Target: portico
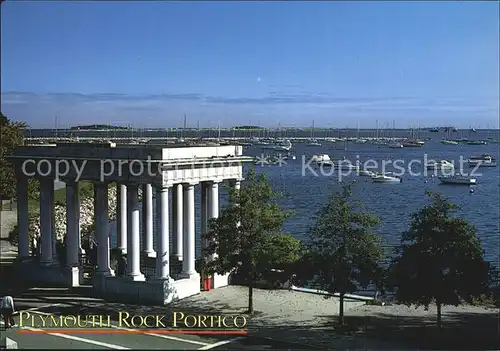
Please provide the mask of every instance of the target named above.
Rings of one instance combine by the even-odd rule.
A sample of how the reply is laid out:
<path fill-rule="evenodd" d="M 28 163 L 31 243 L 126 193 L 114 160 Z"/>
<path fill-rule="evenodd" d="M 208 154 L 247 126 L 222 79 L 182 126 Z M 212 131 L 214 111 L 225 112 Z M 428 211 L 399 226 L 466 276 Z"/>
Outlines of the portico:
<path fill-rule="evenodd" d="M 251 162 L 252 158 L 243 156 L 241 146 L 185 147 L 117 146 L 111 143 L 101 144 L 64 143 L 51 146 L 35 147 L 20 147 L 12 158 L 17 168 L 18 186 L 19 258 L 26 263 L 18 267 L 27 271 L 26 275 L 45 283 L 49 282 L 77 286 L 82 283 L 82 272 L 79 261 L 80 235 L 80 197 L 78 191 L 78 182 L 84 180 L 94 182 L 95 228 L 95 240 L 97 244 L 97 267 L 93 279 L 94 290 L 100 295 L 138 299 L 142 302 L 166 304 L 175 299 L 183 298 L 200 292 L 200 275 L 195 266 L 196 238 L 195 188 L 199 188 L 201 201 L 199 214 L 201 232 L 206 232 L 208 219 L 217 217 L 219 212 L 219 184 L 228 180 L 237 188 L 243 176 L 243 163 Z M 66 268 L 55 263 L 55 246 L 53 208 L 54 179 L 60 179 L 66 182 Z M 40 260 L 28 262 L 29 250 L 27 182 L 29 177 L 37 177 L 40 181 L 40 226 L 41 240 Z M 108 215 L 108 189 L 111 183 L 116 184 L 116 249 L 127 255 L 127 270 L 125 276 L 117 277 L 110 265 L 110 233 Z M 141 262 L 155 260 L 154 276 L 147 276 L 141 269 Z M 213 279 L 214 289 L 228 284 L 228 277 L 216 275 Z M 171 260 L 182 261 L 181 274 L 172 274 Z M 172 212 L 172 223 L 168 223 L 170 207 Z M 139 188 L 143 197 L 139 203 Z M 154 217 L 156 230 L 153 225 Z"/>

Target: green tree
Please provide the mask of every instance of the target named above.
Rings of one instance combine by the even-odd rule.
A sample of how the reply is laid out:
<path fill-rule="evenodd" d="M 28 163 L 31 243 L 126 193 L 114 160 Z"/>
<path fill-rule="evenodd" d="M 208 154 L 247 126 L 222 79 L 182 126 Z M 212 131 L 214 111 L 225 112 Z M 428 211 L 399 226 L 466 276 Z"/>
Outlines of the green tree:
<path fill-rule="evenodd" d="M 380 263 L 384 255 L 380 238 L 371 233 L 372 228 L 379 224 L 379 218 L 361 211 L 362 204 L 352 200 L 352 184 L 346 184 L 341 192 L 333 194 L 323 208 L 319 211 L 317 220 L 311 231 L 310 248 L 308 252 L 309 264 L 304 264 L 312 274 L 316 274 L 312 281 L 330 293 L 338 293 L 340 298 L 339 305 L 339 316 L 338 321 L 341 327 L 344 323 L 344 299 L 346 294 L 354 292 L 360 287 L 365 287 L 379 276 L 380 268 Z"/>
<path fill-rule="evenodd" d="M 282 283 L 289 279 L 294 272 L 295 267 L 302 257 L 304 250 L 301 241 L 293 237 L 291 234 L 282 234 L 266 235 L 261 245 L 258 250 L 258 255 L 256 261 L 256 269 L 259 273 L 260 277 L 267 281 L 278 282 Z"/>
<path fill-rule="evenodd" d="M 24 122 L 16 122 L 9 119 L 0 112 L 0 198 L 5 199 L 10 199 L 15 197 L 16 181 L 15 171 L 13 165 L 6 158 L 12 155 L 15 149 L 19 146 L 23 145 L 24 141 L 24 131 L 27 126 Z M 28 196 L 31 198 L 37 198 L 39 191 L 39 183 L 33 179 L 29 179 Z"/>
<path fill-rule="evenodd" d="M 437 326 L 441 329 L 442 322 L 441 309 L 443 305 L 458 305 L 463 302 L 471 303 L 474 299 L 487 291 L 490 277 L 490 268 L 488 263 L 484 261 L 481 246 L 474 227 L 462 218 L 451 217 L 452 211 L 459 208 L 437 193 L 426 192 L 433 202 L 412 215 L 412 222 L 408 231 L 403 232 L 401 246 L 396 250 L 400 255 L 395 257 L 389 271 L 392 285 L 396 288 L 396 296 L 397 300 L 408 305 L 424 306 L 427 310 L 430 303 L 435 302 L 437 309 Z"/>
<path fill-rule="evenodd" d="M 203 239 L 207 240 L 208 244 L 203 250 L 203 257 L 207 258 L 203 264 L 205 272 L 223 274 L 231 272 L 244 276 L 248 284 L 248 312 L 253 314 L 253 286 L 260 273 L 257 270 L 262 253 L 268 242 L 265 238 L 269 235 L 281 233 L 283 224 L 290 213 L 281 209 L 276 201 L 280 194 L 273 191 L 271 184 L 263 174 L 257 176 L 254 167 L 249 172 L 246 181 L 240 190 L 230 189 L 228 204 L 222 208 L 218 218 L 209 220 L 209 228 Z"/>
<path fill-rule="evenodd" d="M 10 121 L 7 117 L 0 113 L 0 198 L 5 199 L 9 199 L 15 197 L 16 181 L 16 177 L 13 166 L 6 158 L 7 157 L 11 156 L 15 148 L 23 144 L 23 131 L 26 126 L 24 123 Z"/>

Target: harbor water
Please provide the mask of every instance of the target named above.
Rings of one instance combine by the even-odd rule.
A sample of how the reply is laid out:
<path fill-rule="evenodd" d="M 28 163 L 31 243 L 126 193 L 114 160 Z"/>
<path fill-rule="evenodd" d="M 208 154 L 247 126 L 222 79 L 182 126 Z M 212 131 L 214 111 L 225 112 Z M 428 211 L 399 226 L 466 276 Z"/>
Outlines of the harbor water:
<path fill-rule="evenodd" d="M 488 153 L 499 159 L 498 130 L 493 131 L 478 131 L 476 138 L 493 141 L 483 145 L 446 145 L 439 141 L 445 136 L 440 133 L 429 133 L 424 147 L 389 148 L 384 145 L 364 144 L 337 142 L 321 142 L 322 146 L 309 146 L 304 143 L 294 143 L 291 153 L 296 156 L 295 160 L 288 159 L 286 164 L 255 166 L 257 171 L 266 174 L 276 190 L 282 193 L 281 204 L 284 208 L 291 209 L 296 213 L 285 224 L 284 231 L 301 240 L 307 240 L 309 231 L 316 219 L 316 214 L 334 192 L 341 190 L 342 181 L 355 180 L 354 197 L 364 203 L 364 210 L 379 217 L 382 223 L 375 229 L 376 233 L 384 239 L 388 254 L 392 254 L 390 249 L 400 242 L 402 232 L 408 229 L 411 220 L 409 216 L 430 202 L 425 191 L 438 191 L 460 207 L 456 212 L 456 216 L 462 216 L 476 227 L 487 260 L 498 265 L 500 260 L 500 187 L 499 168 L 479 168 L 481 176 L 476 177 L 478 183 L 471 192 L 469 186 L 443 185 L 436 177 L 420 175 L 415 177 L 404 173 L 402 183 L 374 183 L 367 177 L 360 177 L 353 174 L 339 181 L 337 174 L 327 175 L 316 175 L 304 166 L 302 156 L 307 161 L 311 155 L 328 154 L 333 160 L 345 157 L 353 162 L 372 160 L 376 162 L 401 160 L 405 168 L 413 160 L 419 160 L 421 164 L 415 164 L 411 167 L 413 172 L 423 171 L 422 163 L 427 159 L 454 161 L 457 168 L 461 158 Z M 199 226 L 200 202 L 199 187 L 196 187 L 196 247 L 198 255 L 200 250 Z M 249 146 L 244 149 L 245 155 L 260 156 L 263 151 L 257 146 Z M 54 131 L 31 131 L 33 137 L 54 135 Z M 220 189 L 221 209 L 226 201 L 227 189 Z M 112 244 L 116 244 L 116 225 L 112 222 L 111 229 Z M 372 130 L 361 133 L 372 137 L 381 132 Z M 157 136 L 159 132 L 143 132 L 142 137 Z M 347 131 L 341 136 L 356 136 L 358 131 Z M 102 136 L 102 132 L 82 132 L 87 136 L 91 135 Z M 408 136 L 411 131 L 398 131 L 399 136 Z M 293 137 L 308 137 L 310 132 L 303 132 Z M 206 131 L 203 136 L 216 136 Z M 225 136 L 231 137 L 232 133 L 226 132 Z M 334 135 L 326 133 L 320 136 Z M 464 171 L 471 171 L 465 166 Z M 391 171 L 390 164 L 386 170 Z"/>

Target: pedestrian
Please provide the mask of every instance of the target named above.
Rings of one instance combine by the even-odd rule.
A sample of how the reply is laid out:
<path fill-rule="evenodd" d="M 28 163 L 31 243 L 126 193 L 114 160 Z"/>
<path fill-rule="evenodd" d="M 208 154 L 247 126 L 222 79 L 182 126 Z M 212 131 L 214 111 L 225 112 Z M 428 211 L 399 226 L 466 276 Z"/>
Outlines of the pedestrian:
<path fill-rule="evenodd" d="M 3 316 L 4 323 L 5 329 L 7 329 L 15 325 L 15 322 L 13 317 L 14 311 L 14 302 L 12 297 L 8 295 L 7 295 L 2 298 L 1 305 L 1 312 Z"/>

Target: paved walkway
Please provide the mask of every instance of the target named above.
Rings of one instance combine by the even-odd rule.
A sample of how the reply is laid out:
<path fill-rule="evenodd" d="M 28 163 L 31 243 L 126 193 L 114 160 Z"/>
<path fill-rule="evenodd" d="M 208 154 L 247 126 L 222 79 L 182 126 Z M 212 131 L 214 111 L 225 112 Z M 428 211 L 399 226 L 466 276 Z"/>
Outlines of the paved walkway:
<path fill-rule="evenodd" d="M 19 331 L 23 329 L 33 330 L 42 327 L 41 319 L 36 316 L 63 315 L 105 314 L 105 312 L 96 311 L 86 307 L 93 305 L 92 298 L 87 298 L 78 306 L 73 302 L 65 303 L 61 295 L 53 298 L 54 303 L 50 303 L 48 298 L 38 298 L 42 295 L 47 295 L 47 291 L 56 296 L 58 288 L 35 288 L 15 298 L 16 311 L 15 320 L 18 325 L 5 331 L 3 322 L 0 322 L 1 337 L 7 337 L 17 342 L 20 349 L 112 349 L 120 350 L 139 349 L 182 349 L 186 350 L 231 349 L 248 349 L 271 350 L 281 348 L 298 348 L 292 344 L 249 336 L 214 335 L 208 336 L 186 335 L 168 335 L 155 333 L 155 329 L 151 329 L 151 333 L 145 334 L 113 334 L 114 331 L 127 329 L 117 325 L 116 321 L 112 322 L 113 326 L 103 330 L 110 330 L 109 334 L 101 332 L 97 334 L 61 333 L 41 334 L 23 334 Z M 34 329 L 32 325 L 19 327 L 19 311 L 29 312 L 35 318 Z M 61 293 L 67 289 L 61 288 Z M 96 303 L 101 299 L 95 299 Z"/>

